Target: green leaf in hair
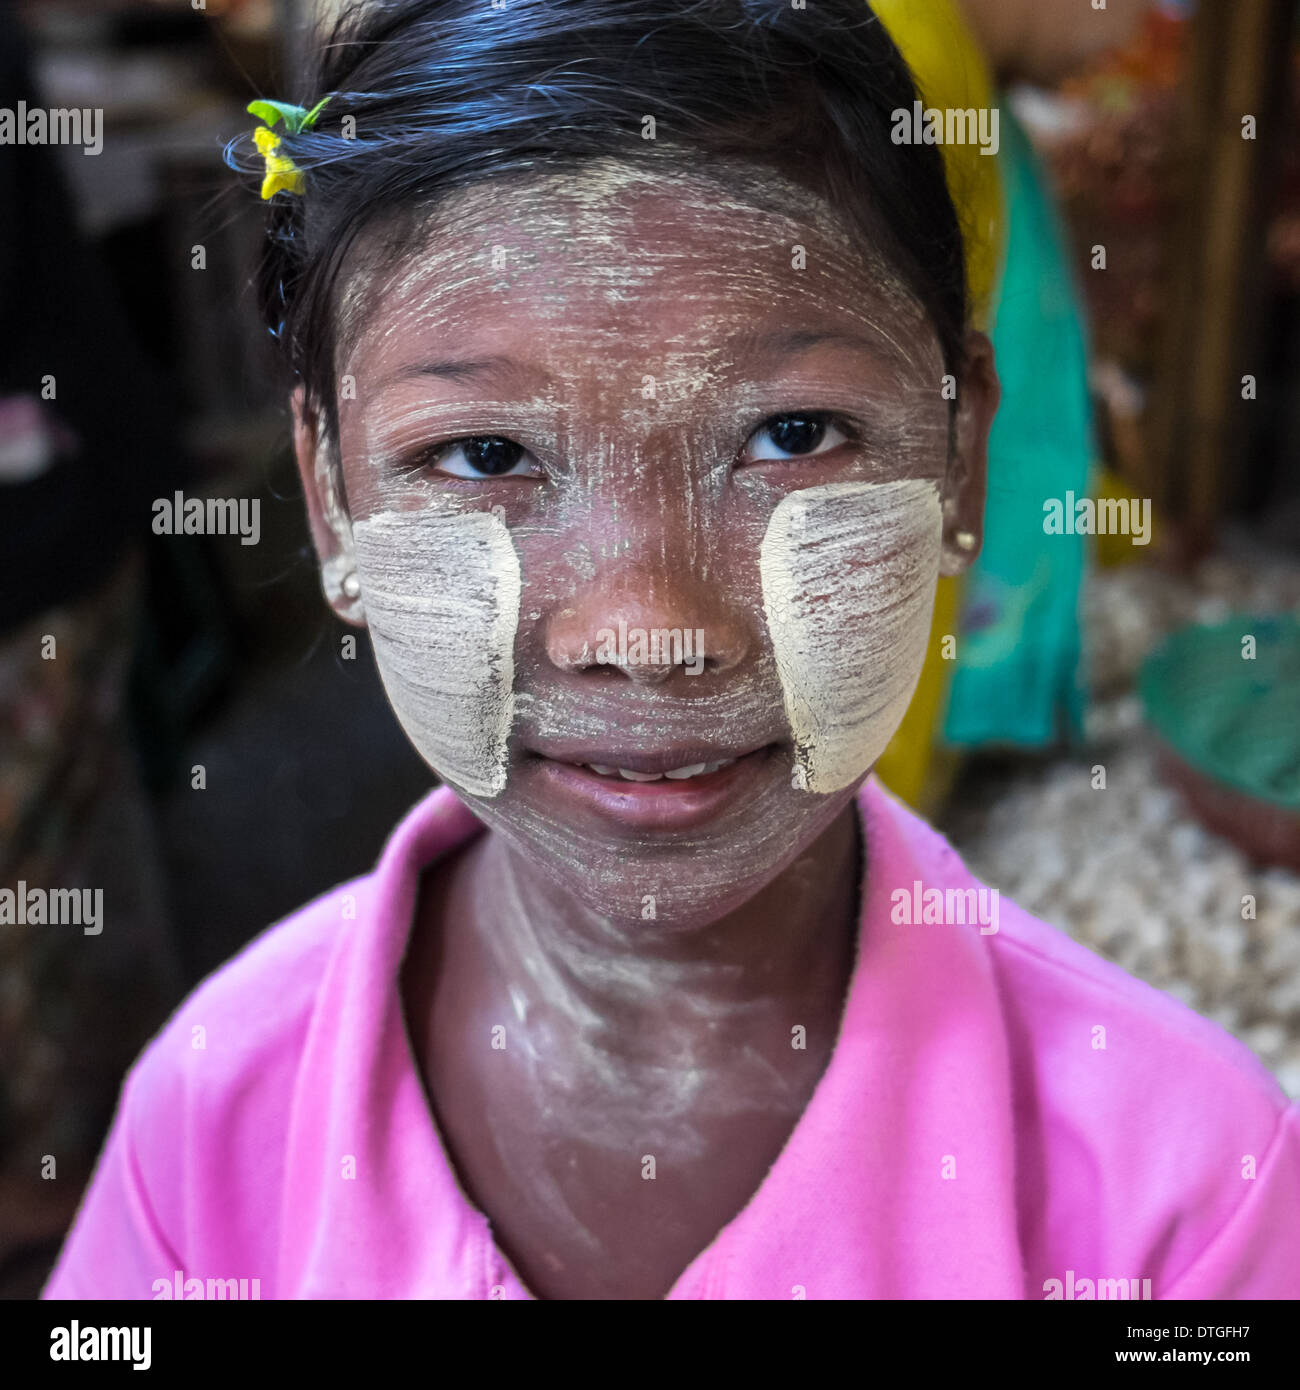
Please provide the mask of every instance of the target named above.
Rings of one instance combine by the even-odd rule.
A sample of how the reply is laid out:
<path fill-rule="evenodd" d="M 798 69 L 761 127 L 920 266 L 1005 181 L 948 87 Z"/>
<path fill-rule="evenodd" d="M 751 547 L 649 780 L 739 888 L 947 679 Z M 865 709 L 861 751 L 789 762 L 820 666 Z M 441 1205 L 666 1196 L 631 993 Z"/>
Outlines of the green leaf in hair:
<path fill-rule="evenodd" d="M 328 95 L 320 100 L 304 117 L 299 128 L 303 130 L 310 129 L 319 114 L 331 98 Z"/>
<path fill-rule="evenodd" d="M 283 116 L 287 128 L 291 130 L 297 128 L 293 118 L 297 114 L 301 114 L 301 108 L 271 100 L 259 99 L 248 103 L 247 111 L 264 121 L 267 126 L 274 126 Z"/>
<path fill-rule="evenodd" d="M 267 99 L 254 100 L 247 105 L 247 111 L 265 122 L 268 127 L 273 127 L 280 118 L 284 120 L 287 132 L 294 133 L 309 129 L 331 97 L 325 96 L 309 112 L 304 107 Z"/>

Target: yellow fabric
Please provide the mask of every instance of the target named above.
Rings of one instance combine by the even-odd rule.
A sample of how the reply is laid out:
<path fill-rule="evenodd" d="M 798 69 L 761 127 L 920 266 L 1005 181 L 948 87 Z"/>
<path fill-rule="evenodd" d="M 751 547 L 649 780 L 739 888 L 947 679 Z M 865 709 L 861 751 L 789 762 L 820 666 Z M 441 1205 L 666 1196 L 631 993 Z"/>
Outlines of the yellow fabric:
<path fill-rule="evenodd" d="M 997 102 L 993 77 L 975 38 L 959 8 L 952 0 L 873 0 L 871 5 L 906 60 L 927 108 L 950 109 L 992 108 Z M 940 145 L 951 193 L 965 240 L 973 324 L 986 330 L 1005 245 L 1005 213 L 998 157 L 983 154 L 977 144 Z"/>
<path fill-rule="evenodd" d="M 1151 541 L 1147 546 L 1135 546 L 1129 534 L 1099 534 L 1094 537 L 1096 561 L 1100 567 L 1109 568 L 1131 563 L 1150 555 L 1158 530 L 1156 518 L 1152 516 Z M 1094 490 L 1097 501 L 1125 499 L 1135 503 L 1137 496 L 1111 469 L 1102 469 Z"/>
<path fill-rule="evenodd" d="M 881 780 L 904 801 L 926 812 L 934 808 L 945 794 L 958 765 L 958 754 L 938 747 L 953 663 L 941 656 L 942 638 L 956 634 L 964 586 L 960 578 L 939 578 L 929 652 L 908 712 L 876 769 Z M 993 76 L 964 17 L 953 0 L 872 0 L 872 6 L 910 67 L 925 106 L 943 109 L 991 108 L 996 102 Z M 985 332 L 991 325 L 995 290 L 1005 250 L 1006 216 L 998 157 L 982 154 L 979 145 L 940 145 L 950 191 L 964 236 L 972 324 Z"/>

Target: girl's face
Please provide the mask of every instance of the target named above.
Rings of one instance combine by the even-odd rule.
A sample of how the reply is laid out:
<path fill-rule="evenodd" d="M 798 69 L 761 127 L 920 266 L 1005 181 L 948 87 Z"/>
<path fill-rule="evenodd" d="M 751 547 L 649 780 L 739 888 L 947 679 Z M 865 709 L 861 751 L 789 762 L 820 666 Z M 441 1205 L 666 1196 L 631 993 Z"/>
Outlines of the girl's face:
<path fill-rule="evenodd" d="M 489 823 L 571 895 L 611 920 L 659 931 L 706 925 L 742 904 L 796 858 L 843 810 L 901 722 L 926 654 L 936 578 L 968 561 L 952 537 L 980 531 L 984 443 L 998 393 L 987 343 L 974 337 L 953 438 L 941 350 L 925 314 L 897 277 L 823 201 L 772 172 L 729 167 L 726 178 L 604 162 L 571 173 L 478 185 L 443 203 L 417 255 L 353 278 L 342 303 L 337 446 L 322 442 L 300 414 L 297 448 L 330 598 L 343 617 L 367 624 L 390 703 L 421 756 Z"/>

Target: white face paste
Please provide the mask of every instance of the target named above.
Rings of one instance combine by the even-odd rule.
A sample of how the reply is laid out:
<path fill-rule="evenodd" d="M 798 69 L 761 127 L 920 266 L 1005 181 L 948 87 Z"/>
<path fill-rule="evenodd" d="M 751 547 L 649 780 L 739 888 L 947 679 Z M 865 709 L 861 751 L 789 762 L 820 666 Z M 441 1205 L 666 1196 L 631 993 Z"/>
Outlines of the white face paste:
<path fill-rule="evenodd" d="M 339 458 L 347 460 L 346 517 L 397 516 L 403 543 L 373 537 L 359 567 L 359 610 L 376 630 L 376 652 L 396 715 L 423 756 L 459 790 L 485 789 L 487 820 L 568 896 L 554 899 L 553 934 L 571 933 L 578 908 L 644 935 L 644 896 L 654 894 L 659 926 L 714 919 L 724 897 L 734 906 L 832 822 L 828 798 L 793 795 L 788 774 L 766 776 L 751 798 L 686 835 L 633 835 L 590 817 L 566 819 L 530 766 L 499 787 L 509 681 L 492 685 L 485 643 L 453 631 L 430 633 L 447 615 L 392 609 L 392 595 L 435 594 L 446 604 L 498 591 L 485 559 L 448 561 L 446 542 L 421 520 L 501 506 L 529 589 L 514 639 L 513 752 L 546 742 L 596 750 L 712 744 L 734 752 L 790 738 L 789 699 L 796 671 L 809 726 L 828 674 L 802 671 L 788 652 L 784 693 L 765 635 L 758 562 L 765 531 L 790 488 L 787 467 L 738 466 L 739 450 L 761 422 L 779 412 L 814 409 L 863 421 L 861 447 L 818 478 L 929 477 L 941 472 L 948 439 L 947 407 L 936 396 L 943 356 L 923 310 L 873 243 L 822 200 L 765 168 L 726 163 L 715 175 L 688 158 L 656 158 L 475 185 L 456 193 L 428 219 L 423 245 L 394 262 L 364 256 L 348 293 L 338 366 L 356 379 L 356 396 L 340 400 Z M 698 628 L 735 662 L 673 686 L 582 675 L 581 663 L 620 618 L 643 628 Z M 481 434 L 509 437 L 531 452 L 545 476 L 483 483 L 482 496 L 416 462 L 436 443 Z M 881 629 L 862 675 L 846 682 L 847 709 L 863 707 L 886 659 L 907 691 L 916 677 Z M 893 543 L 872 517 L 854 513 L 852 563 L 881 565 L 886 588 Z M 411 365 L 434 360 L 489 362 L 504 353 L 520 370 L 476 372 L 462 381 L 411 373 Z M 869 632 L 884 589 L 844 595 L 844 611 Z M 845 338 L 813 346 L 783 345 L 793 328 Z M 493 597 L 456 619 L 489 627 Z M 647 1008 L 661 1007 L 662 979 L 646 974 Z M 830 663 L 862 635 L 836 633 Z M 797 588 L 806 565 L 790 557 L 790 583 Z M 791 265 L 794 246 L 808 252 L 800 270 Z M 834 785 L 824 763 L 812 785 Z"/>
<path fill-rule="evenodd" d="M 925 659 L 941 549 L 942 513 L 937 487 L 929 480 L 906 479 L 883 483 L 851 482 L 812 487 L 788 494 L 774 510 L 761 547 L 760 565 L 764 605 L 788 717 L 796 746 L 796 784 L 816 793 L 833 793 L 851 784 L 880 757 L 906 712 Z"/>
<path fill-rule="evenodd" d="M 447 513 L 392 511 L 377 514 L 354 524 L 357 567 L 378 669 L 392 707 L 421 756 L 445 779 L 470 794 L 491 798 L 503 791 L 507 777 L 507 743 L 513 717 L 514 644 L 519 615 L 521 579 L 519 558 L 503 520 L 490 512 Z"/>

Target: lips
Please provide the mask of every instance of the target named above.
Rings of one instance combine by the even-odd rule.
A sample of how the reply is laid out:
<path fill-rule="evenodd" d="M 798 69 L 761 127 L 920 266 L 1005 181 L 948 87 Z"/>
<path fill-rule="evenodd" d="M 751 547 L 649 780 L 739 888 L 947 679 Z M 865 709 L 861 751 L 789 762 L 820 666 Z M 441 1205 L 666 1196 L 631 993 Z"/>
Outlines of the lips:
<path fill-rule="evenodd" d="M 670 773 L 694 772 L 701 766 L 716 768 L 723 764 L 735 762 L 769 745 L 752 743 L 744 746 L 730 746 L 709 742 L 676 743 L 651 750 L 630 745 L 593 745 L 543 740 L 531 744 L 531 753 L 551 761 L 596 770 L 597 775 L 629 772 L 649 778 L 661 778 Z"/>
<path fill-rule="evenodd" d="M 650 773 L 592 763 L 585 765 L 602 777 L 617 777 L 623 780 L 642 783 L 664 780 L 690 780 L 703 776 L 708 776 L 733 763 L 735 758 L 710 762 L 703 762 L 667 770 L 662 773 Z"/>
<path fill-rule="evenodd" d="M 534 763 L 558 814 L 593 823 L 613 824 L 641 831 L 695 829 L 740 804 L 757 786 L 776 745 L 768 744 L 753 750 L 732 750 L 704 747 L 663 749 L 652 753 L 625 749 L 580 749 L 536 753 Z"/>

